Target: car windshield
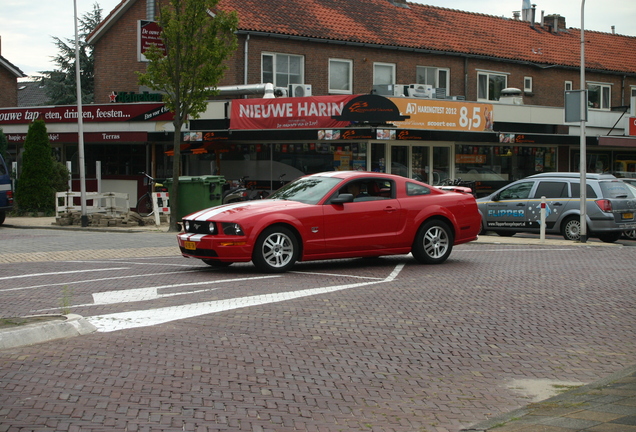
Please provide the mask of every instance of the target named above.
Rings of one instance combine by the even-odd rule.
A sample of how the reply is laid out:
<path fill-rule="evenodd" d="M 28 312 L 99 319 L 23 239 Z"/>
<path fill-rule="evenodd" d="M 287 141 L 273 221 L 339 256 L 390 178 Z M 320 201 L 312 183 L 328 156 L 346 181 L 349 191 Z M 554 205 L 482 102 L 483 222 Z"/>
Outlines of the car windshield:
<path fill-rule="evenodd" d="M 633 187 L 621 181 L 605 181 L 600 183 L 601 188 L 603 191 L 603 196 L 606 198 L 625 198 L 632 199 L 636 197 L 636 189 Z"/>
<path fill-rule="evenodd" d="M 308 204 L 316 204 L 336 185 L 343 180 L 331 177 L 321 177 L 313 176 L 298 179 L 288 184 L 271 195 L 268 199 L 277 199 L 297 201 Z"/>

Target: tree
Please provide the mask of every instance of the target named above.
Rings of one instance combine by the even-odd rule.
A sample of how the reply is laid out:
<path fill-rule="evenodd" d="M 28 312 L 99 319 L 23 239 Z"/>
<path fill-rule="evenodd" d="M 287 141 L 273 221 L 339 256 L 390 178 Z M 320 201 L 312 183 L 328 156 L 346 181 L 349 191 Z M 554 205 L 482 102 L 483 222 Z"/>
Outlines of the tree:
<path fill-rule="evenodd" d="M 25 141 L 22 167 L 15 195 L 17 205 L 19 212 L 49 212 L 54 209 L 55 199 L 55 193 L 50 180 L 53 174 L 53 158 L 47 130 L 43 120 L 35 120 L 29 127 Z"/>
<path fill-rule="evenodd" d="M 158 23 L 162 29 L 161 36 L 165 51 L 153 44 L 145 54 L 150 61 L 147 66 L 146 73 L 139 73 L 139 83 L 164 93 L 163 100 L 167 107 L 174 115 L 174 142 L 173 177 L 170 202 L 171 208 L 170 231 L 177 231 L 177 210 L 180 169 L 180 150 L 182 126 L 188 118 L 198 118 L 200 113 L 205 110 L 207 98 L 215 93 L 208 89 L 217 86 L 226 69 L 225 60 L 233 53 L 237 46 L 236 30 L 238 26 L 238 17 L 235 12 L 213 11 L 219 0 L 170 0 L 168 4 L 160 8 Z"/>
<path fill-rule="evenodd" d="M 0 128 L 0 154 L 6 162 L 7 160 L 8 162 L 8 141 L 5 134 L 4 133 L 2 128 Z"/>
<path fill-rule="evenodd" d="M 42 71 L 43 76 L 41 82 L 49 99 L 49 103 L 55 105 L 77 104 L 76 66 L 75 45 L 75 39 L 62 39 L 58 37 L 53 37 L 54 42 L 60 52 L 53 59 L 58 68 L 52 71 Z M 94 61 L 92 47 L 85 42 L 86 38 L 102 20 L 102 10 L 98 3 L 94 3 L 92 11 L 85 14 L 79 19 L 78 32 L 79 57 L 81 70 L 80 79 L 82 91 L 82 103 L 92 103 L 94 98 Z"/>

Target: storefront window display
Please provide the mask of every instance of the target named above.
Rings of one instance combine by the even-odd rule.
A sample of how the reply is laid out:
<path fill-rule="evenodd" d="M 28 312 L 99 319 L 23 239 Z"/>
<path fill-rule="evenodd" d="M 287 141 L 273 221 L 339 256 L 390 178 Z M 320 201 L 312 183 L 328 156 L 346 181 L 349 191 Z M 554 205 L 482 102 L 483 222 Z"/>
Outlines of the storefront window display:
<path fill-rule="evenodd" d="M 239 179 L 245 176 L 262 188 L 266 188 L 273 181 L 278 181 L 283 173 L 285 181 L 290 181 L 304 175 L 327 171 L 342 170 L 367 170 L 367 144 L 353 142 L 344 144 L 338 143 L 304 142 L 301 143 L 230 144 L 213 150 L 218 153 L 216 172 L 228 179 Z"/>
<path fill-rule="evenodd" d="M 479 195 L 489 192 L 510 182 L 538 173 L 556 171 L 556 147 L 531 147 L 512 145 L 484 146 L 476 145 L 460 144 L 456 146 L 455 163 L 455 178 L 460 178 L 465 181 L 477 181 L 477 191 Z"/>

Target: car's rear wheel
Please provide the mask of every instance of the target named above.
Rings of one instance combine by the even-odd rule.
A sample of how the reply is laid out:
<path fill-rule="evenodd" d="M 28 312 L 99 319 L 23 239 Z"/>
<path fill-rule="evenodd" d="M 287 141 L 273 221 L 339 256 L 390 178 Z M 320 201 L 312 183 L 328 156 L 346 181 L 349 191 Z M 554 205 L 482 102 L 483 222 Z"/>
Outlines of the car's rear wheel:
<path fill-rule="evenodd" d="M 598 237 L 602 242 L 609 243 L 613 243 L 620 239 L 621 235 L 622 237 L 622 232 L 614 232 L 610 233 L 602 234 L 598 235 Z"/>
<path fill-rule="evenodd" d="M 636 240 L 636 230 L 628 230 L 630 231 L 626 231 L 622 234 L 624 234 L 626 238 L 633 240 Z"/>
<path fill-rule="evenodd" d="M 562 226 L 562 233 L 563 237 L 567 240 L 576 241 L 580 240 L 580 217 L 570 217 L 565 220 Z"/>
<path fill-rule="evenodd" d="M 261 271 L 271 273 L 284 272 L 290 269 L 295 263 L 299 256 L 299 244 L 297 238 L 291 230 L 283 226 L 272 226 L 263 231 L 256 242 L 252 258 L 254 265 Z"/>
<path fill-rule="evenodd" d="M 209 259 L 202 259 L 202 263 L 203 262 L 208 265 L 214 267 L 226 267 L 230 266 L 233 262 L 227 262 Z"/>
<path fill-rule="evenodd" d="M 439 264 L 444 262 L 449 256 L 452 250 L 453 244 L 453 234 L 447 223 L 439 220 L 432 220 L 423 224 L 418 231 L 412 249 L 412 253 L 416 260 L 422 263 L 429 264 Z"/>

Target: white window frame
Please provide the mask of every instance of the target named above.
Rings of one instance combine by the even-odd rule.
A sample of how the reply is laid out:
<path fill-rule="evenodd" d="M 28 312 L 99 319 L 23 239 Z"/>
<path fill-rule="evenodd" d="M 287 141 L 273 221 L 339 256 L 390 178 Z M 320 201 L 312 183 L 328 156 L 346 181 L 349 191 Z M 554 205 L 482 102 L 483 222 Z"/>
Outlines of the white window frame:
<path fill-rule="evenodd" d="M 261 82 L 265 83 L 270 82 L 276 87 L 282 87 L 287 88 L 289 84 L 305 84 L 305 78 L 304 74 L 305 70 L 305 59 L 303 55 L 283 53 L 265 52 L 261 52 Z M 277 77 L 280 74 L 277 71 L 278 62 L 289 59 L 287 58 L 295 58 L 299 59 L 299 74 L 293 74 L 287 68 L 287 83 L 278 82 Z M 264 69 L 265 57 L 272 57 L 272 69 L 271 74 L 273 79 L 267 79 L 265 76 L 266 72 Z"/>
<path fill-rule="evenodd" d="M 532 93 L 533 91 L 533 78 L 530 76 L 525 76 L 524 79 L 524 93 Z"/>
<path fill-rule="evenodd" d="M 392 63 L 388 63 L 374 62 L 373 67 L 373 85 L 396 85 L 396 64 Z M 378 82 L 378 78 L 377 68 L 384 67 L 390 68 L 391 72 L 391 82 Z"/>
<path fill-rule="evenodd" d="M 573 82 L 571 81 L 565 81 L 564 85 L 564 89 L 565 91 L 569 91 L 573 90 Z"/>
<path fill-rule="evenodd" d="M 611 111 L 611 97 L 612 83 L 594 82 L 590 82 L 589 80 L 586 84 L 588 92 L 588 108 L 596 110 Z M 600 99 L 600 105 L 597 106 L 593 106 L 593 102 L 589 102 L 590 92 L 590 86 L 595 86 L 599 87 L 601 92 Z M 607 98 L 605 97 L 607 93 Z"/>
<path fill-rule="evenodd" d="M 443 68 L 428 66 L 416 66 L 416 84 L 424 84 L 431 85 L 435 88 L 444 88 L 446 91 L 446 96 L 450 95 L 450 68 Z M 433 82 L 428 82 L 428 70 L 433 68 L 435 77 Z M 420 79 L 420 76 L 424 76 L 424 80 Z"/>
<path fill-rule="evenodd" d="M 330 58 L 329 61 L 329 68 L 328 72 L 329 82 L 329 94 L 353 94 L 353 61 L 348 59 Z M 346 79 L 347 83 L 347 89 L 337 88 L 334 87 L 332 81 L 332 64 L 348 64 L 348 75 Z"/>
<path fill-rule="evenodd" d="M 500 100 L 494 98 L 496 97 L 490 95 L 490 86 L 486 89 L 486 93 L 485 98 L 480 92 L 480 77 L 485 76 L 488 83 L 489 83 L 492 77 L 502 77 L 505 79 L 505 83 L 501 90 L 507 87 L 508 83 L 508 79 L 509 73 L 492 71 L 482 70 L 477 70 L 477 101 L 484 101 L 491 102 Z"/>

